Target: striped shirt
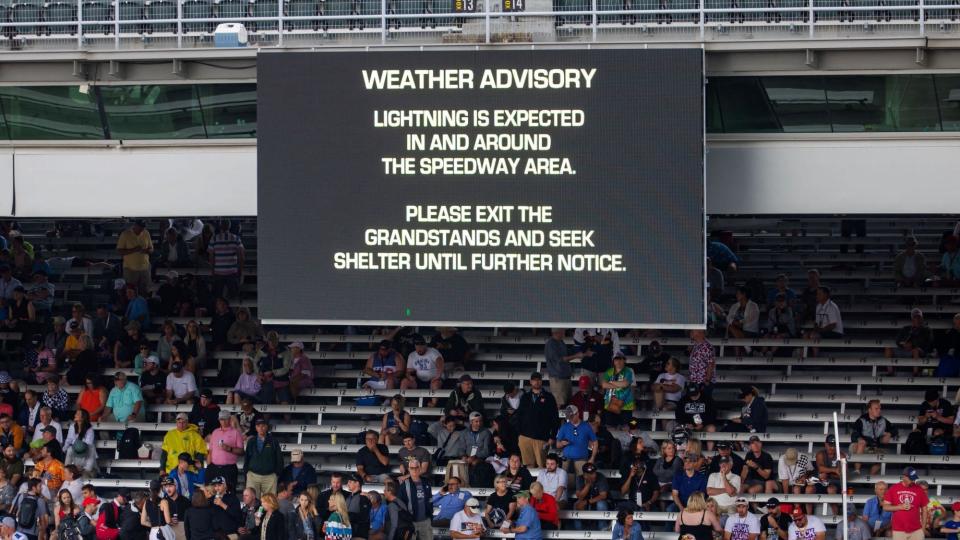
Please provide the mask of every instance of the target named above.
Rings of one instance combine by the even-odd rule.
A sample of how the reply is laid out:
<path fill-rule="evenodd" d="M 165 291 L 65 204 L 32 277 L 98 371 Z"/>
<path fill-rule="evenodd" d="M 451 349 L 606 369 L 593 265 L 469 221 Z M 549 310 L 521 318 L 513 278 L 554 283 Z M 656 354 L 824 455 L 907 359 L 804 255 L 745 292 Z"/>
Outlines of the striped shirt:
<path fill-rule="evenodd" d="M 242 242 L 238 236 L 229 232 L 223 232 L 215 235 L 209 245 L 209 250 L 213 257 L 214 264 L 213 273 L 216 275 L 233 275 L 240 273 L 239 264 L 239 257 L 244 248 Z"/>

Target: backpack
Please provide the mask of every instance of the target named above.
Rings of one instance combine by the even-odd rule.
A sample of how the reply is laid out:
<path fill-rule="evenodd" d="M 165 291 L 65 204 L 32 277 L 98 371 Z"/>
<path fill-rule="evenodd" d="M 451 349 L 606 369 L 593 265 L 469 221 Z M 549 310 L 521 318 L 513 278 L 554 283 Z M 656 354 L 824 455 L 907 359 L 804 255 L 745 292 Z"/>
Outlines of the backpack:
<path fill-rule="evenodd" d="M 927 446 L 924 434 L 921 432 L 916 431 L 910 433 L 903 447 L 903 451 L 905 454 L 920 455 L 927 455 Z"/>
<path fill-rule="evenodd" d="M 62 519 L 57 530 L 57 537 L 61 540 L 83 540 L 83 536 L 81 532 L 78 520 L 70 515 Z"/>
<path fill-rule="evenodd" d="M 117 443 L 117 451 L 118 459 L 129 459 L 133 460 L 138 459 L 138 451 L 141 446 L 139 429 L 132 427 L 127 427 L 122 433 Z"/>
<path fill-rule="evenodd" d="M 397 515 L 397 524 L 395 536 L 393 540 L 407 540 L 411 539 L 415 536 L 414 517 L 404 506 L 399 500 L 395 501 L 398 510 Z"/>
<path fill-rule="evenodd" d="M 31 529 L 37 526 L 37 520 L 38 502 L 36 497 L 32 496 L 23 496 L 17 509 L 16 520 L 19 527 L 23 529 Z"/>

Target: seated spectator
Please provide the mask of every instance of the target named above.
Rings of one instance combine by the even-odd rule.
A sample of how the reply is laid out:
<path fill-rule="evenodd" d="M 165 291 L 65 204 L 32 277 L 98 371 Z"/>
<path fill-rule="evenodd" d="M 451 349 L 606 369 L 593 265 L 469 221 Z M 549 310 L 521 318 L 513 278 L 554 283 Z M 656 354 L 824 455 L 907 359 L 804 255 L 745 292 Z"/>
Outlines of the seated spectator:
<path fill-rule="evenodd" d="M 671 483 L 676 473 L 682 470 L 682 460 L 679 455 L 677 443 L 671 440 L 665 440 L 660 445 L 660 455 L 656 460 L 652 462 L 651 469 L 659 484 L 661 492 L 668 493 L 671 491 Z"/>
<path fill-rule="evenodd" d="M 633 513 L 627 509 L 620 509 L 613 527 L 612 540 L 643 540 L 642 529 L 640 524 L 635 522 Z"/>
<path fill-rule="evenodd" d="M 141 328 L 150 324 L 150 317 L 148 304 L 146 300 L 138 291 L 136 285 L 128 284 L 125 290 L 127 302 L 126 308 L 124 314 L 124 319 L 128 325 L 132 322 L 137 322 Z"/>
<path fill-rule="evenodd" d="M 767 329 L 768 333 L 766 337 L 770 339 L 789 339 L 797 336 L 797 320 L 792 307 L 788 303 L 785 295 L 777 294 L 768 313 Z M 770 357 L 774 356 L 778 350 L 778 347 L 764 347 L 764 354 Z"/>
<path fill-rule="evenodd" d="M 456 327 L 437 327 L 438 333 L 432 337 L 429 346 L 437 350 L 443 357 L 445 373 L 450 374 L 466 369 L 471 353 L 469 344 L 458 331 Z"/>
<path fill-rule="evenodd" d="M 305 461 L 303 451 L 299 449 L 292 449 L 290 456 L 290 464 L 286 466 L 280 474 L 279 481 L 286 484 L 292 492 L 294 496 L 298 496 L 310 486 L 317 484 L 317 475 L 316 470 L 313 465 Z"/>
<path fill-rule="evenodd" d="M 819 540 L 824 540 L 825 536 L 825 528 L 824 524 L 820 519 L 805 512 L 802 505 L 795 505 L 791 513 L 793 521 L 788 530 L 788 538 L 791 540 L 810 539 Z"/>
<path fill-rule="evenodd" d="M 199 401 L 193 405 L 188 417 L 189 422 L 198 426 L 201 436 L 205 438 L 209 436 L 219 425 L 218 417 L 220 412 L 220 407 L 215 403 L 213 393 L 211 389 L 203 389 L 200 393 Z"/>
<path fill-rule="evenodd" d="M 843 337 L 844 329 L 840 311 L 837 305 L 831 300 L 831 291 L 829 287 L 822 286 L 817 289 L 817 302 L 815 310 L 814 328 L 806 333 L 806 338 L 819 340 L 828 339 L 838 339 Z"/>
<path fill-rule="evenodd" d="M 796 448 L 788 448 L 781 456 L 778 461 L 778 476 L 780 484 L 780 491 L 785 494 L 804 494 L 813 470 L 807 455 L 799 453 Z"/>
<path fill-rule="evenodd" d="M 588 376 L 584 375 L 579 378 L 578 385 L 578 392 L 573 395 L 570 400 L 570 404 L 576 407 L 584 420 L 595 415 L 599 415 L 603 409 L 604 403 L 604 396 L 598 392 L 593 387 L 593 380 Z"/>
<path fill-rule="evenodd" d="M 647 374 L 650 384 L 654 383 L 659 375 L 665 371 L 666 367 L 666 363 L 671 357 L 668 353 L 664 352 L 659 341 L 655 340 L 651 341 L 647 349 L 647 353 L 642 359 L 639 365 L 634 372 Z"/>
<path fill-rule="evenodd" d="M 379 444 L 391 444 L 393 445 L 402 444 L 403 434 L 409 432 L 411 424 L 412 417 L 405 409 L 405 398 L 400 394 L 395 394 L 389 401 L 390 410 L 383 415 L 379 437 Z"/>
<path fill-rule="evenodd" d="M 161 449 L 161 475 L 165 475 L 178 466 L 178 462 L 184 454 L 188 457 L 188 464 L 192 464 L 207 454 L 206 444 L 200 435 L 197 426 L 189 423 L 187 412 L 177 414 L 175 427 L 165 434 Z"/>
<path fill-rule="evenodd" d="M 722 456 L 717 458 L 718 468 L 717 472 L 710 474 L 707 481 L 707 495 L 715 499 L 720 513 L 729 513 L 734 510 L 735 504 L 735 499 L 740 490 L 741 482 L 741 477 L 733 472 L 733 463 L 730 457 Z"/>
<path fill-rule="evenodd" d="M 945 240 L 944 245 L 945 250 L 941 258 L 937 277 L 934 282 L 937 286 L 944 287 L 957 287 L 960 283 L 960 248 L 960 241 L 956 235 L 951 235 Z"/>
<path fill-rule="evenodd" d="M 62 444 L 63 440 L 63 431 L 60 423 L 54 419 L 52 408 L 45 406 L 41 406 L 39 413 L 39 421 L 36 423 L 32 440 L 35 441 L 41 439 L 44 430 L 48 427 L 54 428 L 55 439 Z"/>
<path fill-rule="evenodd" d="M 658 502 L 661 491 L 659 481 L 649 466 L 649 462 L 641 456 L 635 456 L 635 461 L 629 466 L 628 471 L 622 482 L 619 493 L 626 498 L 626 505 L 637 511 L 651 511 Z"/>
<path fill-rule="evenodd" d="M 171 365 L 171 373 L 168 374 L 166 380 L 166 404 L 193 404 L 197 391 L 196 381 L 193 373 L 183 369 L 183 365 L 178 362 Z"/>
<path fill-rule="evenodd" d="M 506 469 L 500 474 L 507 479 L 510 489 L 514 492 L 529 489 L 530 484 L 534 481 L 529 469 L 522 463 L 520 454 L 510 455 Z"/>
<path fill-rule="evenodd" d="M 95 324 L 86 313 L 86 309 L 82 303 L 77 302 L 72 305 L 71 310 L 71 319 L 66 323 L 75 322 L 81 326 L 84 334 L 93 338 L 95 330 Z"/>
<path fill-rule="evenodd" d="M 263 351 L 257 362 L 261 378 L 261 390 L 258 401 L 265 404 L 272 404 L 276 403 L 287 404 L 293 400 L 290 391 L 290 376 L 292 357 L 286 354 L 281 354 L 271 338 L 266 342 L 267 349 Z M 320 508 L 321 514 L 324 509 Z"/>
<path fill-rule="evenodd" d="M 373 390 L 381 390 L 398 388 L 399 383 L 397 378 L 399 374 L 404 373 L 405 362 L 402 354 L 393 349 L 391 340 L 381 340 L 378 349 L 369 356 L 363 371 L 370 378 L 363 382 L 363 387 Z"/>
<path fill-rule="evenodd" d="M 21 426 L 16 423 L 9 414 L 4 413 L 0 415 L 0 448 L 12 447 L 15 452 L 20 452 L 24 447 L 25 433 Z M 8 479 L 11 477 L 8 474 Z"/>
<path fill-rule="evenodd" d="M 937 377 L 955 377 L 960 375 L 960 313 L 953 315 L 952 323 L 952 327 L 944 333 L 942 338 L 938 343 L 936 348 L 940 358 L 940 362 L 934 375 Z"/>
<path fill-rule="evenodd" d="M 450 415 L 455 409 L 461 410 L 468 416 L 473 412 L 477 412 L 482 416 L 484 412 L 483 400 L 480 391 L 474 389 L 473 380 L 469 374 L 461 374 L 457 387 L 451 391 L 444 408 L 444 414 Z"/>
<path fill-rule="evenodd" d="M 433 517 L 433 526 L 438 527 L 448 527 L 455 514 L 462 511 L 467 500 L 473 498 L 472 494 L 468 491 L 460 489 L 461 479 L 455 476 L 450 476 L 444 485 L 433 495 L 432 500 L 433 507 L 437 509 Z"/>
<path fill-rule="evenodd" d="M 401 389 L 427 389 L 438 390 L 442 387 L 444 372 L 444 360 L 441 354 L 435 349 L 427 346 L 426 342 L 422 336 L 415 336 L 414 341 L 415 350 L 409 354 L 406 364 L 406 375 L 401 384 Z M 436 400 L 434 398 L 429 406 L 435 406 Z"/>
<path fill-rule="evenodd" d="M 241 400 L 246 397 L 254 401 L 259 394 L 262 388 L 261 384 L 262 376 L 256 371 L 253 360 L 250 356 L 244 356 L 242 360 L 241 374 L 232 390 L 228 393 L 226 403 L 229 404 L 240 404 Z"/>
<path fill-rule="evenodd" d="M 739 339 L 750 338 L 756 338 L 759 334 L 759 307 L 754 301 L 749 298 L 750 291 L 745 287 L 738 287 L 736 294 L 736 301 L 730 308 L 727 315 L 727 332 L 728 336 Z M 749 345 L 743 348 L 748 354 L 753 351 Z"/>
<path fill-rule="evenodd" d="M 309 389 L 314 387 L 314 371 L 312 363 L 309 357 L 305 354 L 302 342 L 297 341 L 287 346 L 291 357 L 290 382 L 290 390 L 294 400 L 304 389 Z"/>
<path fill-rule="evenodd" d="M 887 483 L 883 481 L 879 481 L 874 484 L 874 492 L 875 496 L 867 500 L 863 508 L 862 518 L 871 528 L 873 537 L 883 537 L 890 536 L 892 531 L 891 527 L 892 513 L 883 509 L 883 503 L 887 488 Z"/>
<path fill-rule="evenodd" d="M 13 297 L 6 303 L 7 307 L 7 318 L 2 321 L 4 326 L 10 330 L 15 330 L 29 331 L 33 324 L 37 320 L 35 307 L 31 301 L 27 298 L 25 290 L 23 286 L 18 286 L 13 289 Z"/>
<path fill-rule="evenodd" d="M 82 461 L 87 459 L 87 451 L 92 450 L 95 455 L 95 431 L 91 424 L 89 413 L 82 409 L 78 409 L 74 414 L 73 420 L 69 425 L 66 436 L 63 442 L 63 446 L 65 450 L 67 463 L 73 463 L 76 461 L 70 458 L 75 454 L 83 454 Z M 84 443 L 78 445 L 77 442 Z M 77 450 L 82 450 L 82 452 L 77 452 Z"/>
<path fill-rule="evenodd" d="M 157 355 L 162 362 L 167 363 L 171 356 L 174 343 L 182 341 L 180 337 L 177 333 L 176 325 L 172 320 L 166 319 L 162 325 L 161 330 L 161 334 L 157 342 Z"/>
<path fill-rule="evenodd" d="M 39 384 L 44 384 L 46 379 L 57 374 L 57 361 L 54 351 L 46 346 L 45 340 L 42 340 L 39 334 L 35 334 L 30 343 L 31 347 L 26 350 L 24 354 L 24 378 L 27 382 Z"/>
<path fill-rule="evenodd" d="M 781 273 L 776 276 L 775 287 L 768 291 L 766 300 L 767 306 L 771 306 L 775 303 L 777 296 L 782 295 L 785 297 L 787 307 L 793 307 L 797 300 L 797 295 L 795 291 L 788 287 L 788 279 L 786 275 Z"/>
<path fill-rule="evenodd" d="M 508 418 L 514 414 L 519 406 L 522 393 L 515 383 L 511 382 L 506 383 L 504 383 L 503 390 L 504 394 L 501 398 L 498 412 L 498 416 L 502 416 Z"/>
<path fill-rule="evenodd" d="M 487 496 L 485 509 L 483 513 L 483 517 L 488 529 L 499 529 L 505 521 L 512 521 L 516 512 L 516 505 L 513 494 L 509 488 L 509 482 L 507 478 L 499 476 L 495 479 L 494 486 L 494 491 Z"/>
<path fill-rule="evenodd" d="M 231 325 L 227 333 L 227 342 L 234 347 L 238 347 L 243 341 L 255 341 L 264 335 L 263 330 L 257 321 L 252 319 L 249 311 L 246 307 L 241 307 L 236 310 L 236 318 Z"/>
<path fill-rule="evenodd" d="M 905 358 L 918 359 L 927 355 L 933 348 L 933 334 L 929 327 L 924 320 L 923 313 L 919 308 L 915 308 L 910 311 L 911 324 L 901 328 L 896 338 L 897 348 L 885 348 L 885 358 Z M 894 366 L 888 366 L 888 374 L 894 374 Z M 919 367 L 913 366 L 914 377 L 919 373 Z"/>
<path fill-rule="evenodd" d="M 815 454 L 816 474 L 819 481 L 808 485 L 806 490 L 807 494 L 838 494 L 841 486 L 841 458 L 846 458 L 846 454 L 841 452 L 841 456 L 837 455 L 835 435 L 828 435 L 825 441 L 824 448 Z M 832 503 L 834 514 L 838 513 L 838 505 Z"/>
<path fill-rule="evenodd" d="M 236 317 L 231 309 L 227 300 L 221 297 L 217 297 L 214 303 L 214 309 L 209 326 L 211 334 L 211 342 L 215 350 L 224 350 L 229 346 L 233 351 L 237 348 L 228 342 L 228 334 L 233 325 L 236 320 Z"/>
<path fill-rule="evenodd" d="M 620 462 L 621 450 L 622 452 L 620 443 L 606 427 L 602 422 L 600 415 L 594 415 L 588 419 L 588 423 L 593 430 L 597 437 L 598 447 L 597 459 L 596 464 L 603 466 L 614 466 Z"/>
<path fill-rule="evenodd" d="M 558 530 L 560 526 L 559 513 L 559 507 L 555 498 L 550 494 L 545 492 L 543 485 L 538 482 L 533 482 L 530 487 L 530 493 L 529 502 L 536 512 L 541 524 L 542 530 Z"/>
<path fill-rule="evenodd" d="M 478 500 L 471 497 L 464 504 L 464 508 L 453 516 L 450 522 L 449 529 L 452 540 L 478 540 L 483 534 L 486 529 L 484 525 L 483 515 L 480 512 L 480 504 Z M 372 534 L 370 540 L 377 540 Z M 373 524 L 370 529 L 373 530 Z"/>
<path fill-rule="evenodd" d="M 80 384 L 86 374 L 99 371 L 99 363 L 92 338 L 86 334 L 82 324 L 71 320 L 70 334 L 66 342 L 61 367 L 67 368 L 66 377 L 68 384 Z"/>
<path fill-rule="evenodd" d="M 144 399 L 148 402 L 154 404 L 159 404 L 164 403 L 166 396 L 166 387 L 168 375 L 163 373 L 159 367 L 159 360 L 156 356 L 148 355 L 144 360 L 144 368 L 139 377 L 141 391 Z"/>
<path fill-rule="evenodd" d="M 58 420 L 62 420 L 66 418 L 68 413 L 68 409 L 71 405 L 67 392 L 59 386 L 60 378 L 56 373 L 46 379 L 46 391 L 41 396 L 40 400 L 43 405 L 50 408 L 54 417 Z"/>
<path fill-rule="evenodd" d="M 205 471 L 200 460 L 195 458 L 189 452 L 181 452 L 175 456 L 176 460 L 176 464 L 169 472 L 166 476 L 173 480 L 177 491 L 182 497 L 192 497 L 194 491 L 198 484 L 203 486 L 205 477 Z"/>
<path fill-rule="evenodd" d="M 383 483 L 387 481 L 389 477 L 390 467 L 390 456 L 388 447 L 382 443 L 378 443 L 378 436 L 375 431 L 369 430 L 364 435 L 364 446 L 360 448 L 357 453 L 355 462 L 357 474 L 361 476 L 365 482 L 378 483 Z"/>
<path fill-rule="evenodd" d="M 717 441 L 716 445 L 717 454 L 709 462 L 707 466 L 707 473 L 719 472 L 720 468 L 720 462 L 719 458 L 725 457 L 730 459 L 732 464 L 731 469 L 735 474 L 740 475 L 745 467 L 745 462 L 743 458 L 732 450 L 732 444 L 728 441 Z"/>
<path fill-rule="evenodd" d="M 683 389 L 686 383 L 686 378 L 678 372 L 680 365 L 677 359 L 671 357 L 667 362 L 665 368 L 667 370 L 659 375 L 652 386 L 654 405 L 654 409 L 658 411 L 670 410 L 674 410 L 677 404 L 681 398 Z"/>
<path fill-rule="evenodd" d="M 955 538 L 960 531 L 960 501 L 954 501 L 951 506 L 952 514 L 950 518 L 944 520 L 939 530 L 940 534 L 946 534 L 948 540 L 957 540 Z"/>
<path fill-rule="evenodd" d="M 899 287 L 922 287 L 927 276 L 927 267 L 925 257 L 916 250 L 918 243 L 915 237 L 906 237 L 904 250 L 897 255 L 893 262 L 893 273 L 895 281 Z"/>
<path fill-rule="evenodd" d="M 738 497 L 735 501 L 735 512 L 728 517 L 724 525 L 724 540 L 757 540 L 760 534 L 760 522 L 757 516 L 749 512 L 749 505 L 746 498 Z"/>
<path fill-rule="evenodd" d="M 248 398 L 241 398 L 240 409 L 233 421 L 236 428 L 247 438 L 252 437 L 256 435 L 255 425 L 257 420 L 263 419 L 263 414 L 253 407 L 253 401 Z"/>
<path fill-rule="evenodd" d="M 32 440 L 36 425 L 40 420 L 40 409 L 43 407 L 39 400 L 39 396 L 37 392 L 29 388 L 23 393 L 24 401 L 18 413 L 17 422 L 24 430 L 30 440 Z"/>
<path fill-rule="evenodd" d="M 777 492 L 776 473 L 774 462 L 771 455 L 763 450 L 763 444 L 758 436 L 754 435 L 749 438 L 749 450 L 744 457 L 744 465 L 741 475 L 742 485 L 746 493 L 752 494 Z"/>
<path fill-rule="evenodd" d="M 625 366 L 626 360 L 625 355 L 619 351 L 613 353 L 613 366 L 602 374 L 600 384 L 604 392 L 604 423 L 612 427 L 616 427 L 626 424 L 632 416 L 635 405 L 633 394 L 634 376 L 633 370 Z"/>
<path fill-rule="evenodd" d="M 475 411 L 470 413 L 467 426 L 457 439 L 457 444 L 448 450 L 450 455 L 459 457 L 459 461 L 465 462 L 469 476 L 469 485 L 476 487 L 491 487 L 493 478 L 493 472 L 486 460 L 491 455 L 492 441 L 492 433 L 484 427 L 483 418 L 479 412 Z M 480 484 L 474 483 L 480 480 Z"/>
<path fill-rule="evenodd" d="M 671 493 L 672 505 L 668 506 L 668 511 L 682 511 L 687 507 L 690 496 L 696 493 L 701 493 L 700 501 L 702 501 L 702 493 L 705 493 L 707 488 L 707 476 L 699 470 L 700 455 L 688 451 L 683 459 L 683 468 L 675 474 L 671 482 Z"/>
<path fill-rule="evenodd" d="M 33 271 L 32 278 L 32 282 L 27 288 L 27 300 L 33 305 L 37 315 L 41 321 L 47 321 L 51 313 L 54 301 L 55 288 L 53 284 L 49 283 L 48 272 L 41 270 Z"/>
<path fill-rule="evenodd" d="M 154 297 L 150 299 L 156 314 L 164 316 L 189 316 L 194 315 L 191 309 L 191 294 L 184 282 L 187 280 L 181 280 L 178 272 L 174 270 L 170 270 L 165 273 L 165 278 L 161 284 L 154 293 Z"/>
<path fill-rule="evenodd" d="M 114 344 L 114 368 L 119 369 L 133 367 L 136 354 L 138 354 L 142 346 L 150 347 L 147 339 L 141 331 L 141 324 L 136 321 L 128 322 L 125 328 L 127 332 Z"/>
<path fill-rule="evenodd" d="M 49 441 L 40 447 L 39 458 L 35 463 L 34 467 L 34 471 L 44 482 L 50 493 L 57 493 L 64 482 L 64 465 L 62 461 L 62 452 L 61 445 L 56 441 Z"/>
<path fill-rule="evenodd" d="M 891 440 L 898 435 L 898 430 L 890 421 L 881 415 L 881 404 L 879 399 L 869 400 L 867 407 L 867 412 L 860 416 L 851 426 L 852 443 L 849 450 L 851 455 L 866 454 L 885 454 L 890 448 Z M 879 473 L 881 469 L 881 463 L 873 463 L 870 469 L 870 474 L 874 475 Z M 862 465 L 859 461 L 853 462 L 854 474 L 860 474 Z"/>
<path fill-rule="evenodd" d="M 928 441 L 936 437 L 950 438 L 953 433 L 953 425 L 956 415 L 956 409 L 949 401 L 940 397 L 938 389 L 929 389 L 925 391 L 924 402 L 920 404 L 917 416 L 916 430 L 926 433 Z"/>
<path fill-rule="evenodd" d="M 607 511 L 609 507 L 608 499 L 610 491 L 606 477 L 598 471 L 596 465 L 588 463 L 583 466 L 581 475 L 577 476 L 576 483 L 576 501 L 574 505 L 574 510 L 587 511 Z M 574 520 L 574 526 L 575 530 L 584 530 L 584 523 L 580 520 Z"/>
<path fill-rule="evenodd" d="M 577 407 L 569 404 L 563 411 L 566 421 L 559 429 L 556 436 L 556 446 L 561 452 L 568 471 L 580 473 L 584 464 L 595 461 L 598 448 L 596 434 L 584 423 Z"/>
<path fill-rule="evenodd" d="M 186 326 L 186 334 L 182 341 L 184 346 L 187 357 L 193 360 L 199 370 L 203 368 L 207 359 L 206 340 L 200 332 L 199 324 L 194 320 L 189 320 Z"/>
<path fill-rule="evenodd" d="M 712 398 L 704 393 L 700 384 L 690 382 L 686 383 L 686 393 L 678 403 L 675 414 L 676 424 L 697 431 L 712 432 L 716 430 L 717 407 Z"/>
<path fill-rule="evenodd" d="M 565 506 L 567 499 L 567 490 L 568 476 L 567 472 L 560 467 L 561 462 L 561 458 L 555 454 L 550 453 L 546 459 L 546 466 L 538 475 L 536 483 L 540 484 L 545 493 L 551 495 L 555 500 L 559 506 Z"/>
<path fill-rule="evenodd" d="M 742 386 L 738 398 L 744 403 L 739 417 L 731 419 L 729 423 L 723 428 L 723 432 L 765 433 L 767 429 L 768 417 L 768 412 L 764 398 L 759 396 L 759 390 L 751 386 Z"/>

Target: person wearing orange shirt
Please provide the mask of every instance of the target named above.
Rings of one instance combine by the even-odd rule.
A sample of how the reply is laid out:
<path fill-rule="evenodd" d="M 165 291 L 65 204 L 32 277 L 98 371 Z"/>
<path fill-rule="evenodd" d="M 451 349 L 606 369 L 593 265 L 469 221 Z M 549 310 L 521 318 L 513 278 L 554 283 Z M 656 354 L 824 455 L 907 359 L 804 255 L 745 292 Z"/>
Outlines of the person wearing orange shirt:
<path fill-rule="evenodd" d="M 0 414 L 0 446 L 4 447 L 8 446 L 12 446 L 18 454 L 22 452 L 24 443 L 25 434 L 23 428 L 13 420 L 11 416 L 7 414 Z"/>
<path fill-rule="evenodd" d="M 62 462 L 54 457 L 52 447 L 51 449 L 52 442 L 49 442 L 40 448 L 40 458 L 35 464 L 34 468 L 51 493 L 57 493 L 64 481 L 64 466 Z"/>

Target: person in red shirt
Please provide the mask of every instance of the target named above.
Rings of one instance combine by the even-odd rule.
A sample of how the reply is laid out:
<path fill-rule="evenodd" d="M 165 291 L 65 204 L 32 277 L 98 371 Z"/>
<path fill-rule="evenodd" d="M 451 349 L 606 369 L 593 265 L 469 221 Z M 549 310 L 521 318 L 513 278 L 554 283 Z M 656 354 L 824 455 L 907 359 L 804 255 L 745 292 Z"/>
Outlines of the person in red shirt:
<path fill-rule="evenodd" d="M 588 376 L 584 375 L 579 378 L 579 390 L 570 400 L 570 404 L 575 405 L 581 413 L 584 420 L 592 417 L 603 409 L 604 403 L 603 395 L 593 389 L 593 380 Z"/>
<path fill-rule="evenodd" d="M 533 482 L 530 487 L 530 504 L 534 507 L 541 522 L 541 530 L 557 530 L 559 527 L 558 504 L 556 500 L 552 495 L 545 493 L 542 484 L 538 482 Z"/>
<path fill-rule="evenodd" d="M 915 483 L 919 478 L 917 471 L 913 467 L 908 467 L 903 470 L 901 477 L 901 482 L 890 486 L 883 498 L 883 510 L 893 512 L 891 524 L 892 528 L 893 540 L 923 540 L 924 536 L 925 525 L 929 518 L 927 508 L 929 501 L 927 496 L 920 486 Z"/>

